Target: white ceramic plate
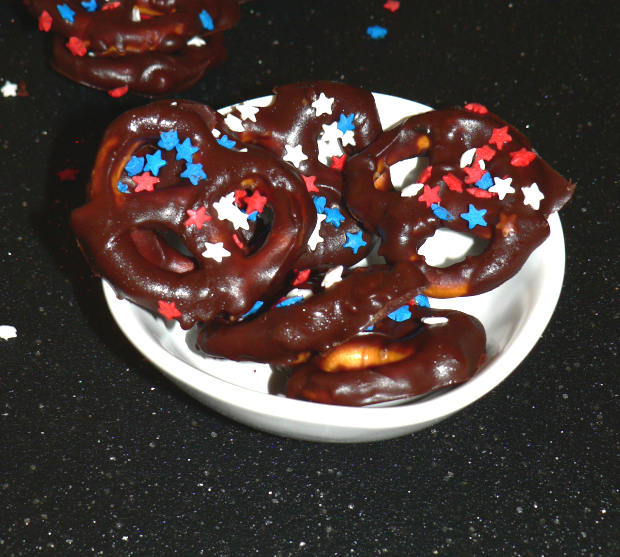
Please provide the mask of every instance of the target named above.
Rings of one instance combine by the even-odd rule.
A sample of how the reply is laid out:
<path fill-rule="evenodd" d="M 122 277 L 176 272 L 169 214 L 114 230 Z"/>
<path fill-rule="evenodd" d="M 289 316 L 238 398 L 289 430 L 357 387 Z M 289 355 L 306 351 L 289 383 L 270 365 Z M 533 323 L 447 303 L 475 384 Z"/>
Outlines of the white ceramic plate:
<path fill-rule="evenodd" d="M 171 323 L 125 300 L 118 299 L 110 285 L 103 281 L 104 294 L 113 317 L 132 344 L 149 360 L 183 389 L 209 407 L 248 426 L 283 436 L 308 440 L 338 442 L 364 442 L 392 438 L 425 428 L 453 414 L 485 395 L 515 370 L 535 345 L 550 320 L 561 291 L 565 262 L 564 238 L 559 217 L 556 213 L 550 217 L 551 235 L 531 256 L 517 275 L 495 290 L 478 296 L 441 300 L 431 299 L 431 306 L 461 310 L 477 317 L 483 324 L 487 333 L 487 361 L 475 377 L 460 386 L 406 403 L 392 406 L 355 408 L 326 405 L 288 399 L 280 395 L 270 394 L 271 369 L 267 364 L 241 363 L 205 357 L 193 348 L 196 330 L 183 331 L 176 322 Z M 375 94 L 384 129 L 406 116 L 429 110 L 426 106 L 407 100 L 386 95 Z M 451 233 L 435 235 L 434 250 L 451 258 L 454 251 L 466 250 L 470 244 Z M 269 103 L 270 96 L 248 102 L 257 105 Z"/>

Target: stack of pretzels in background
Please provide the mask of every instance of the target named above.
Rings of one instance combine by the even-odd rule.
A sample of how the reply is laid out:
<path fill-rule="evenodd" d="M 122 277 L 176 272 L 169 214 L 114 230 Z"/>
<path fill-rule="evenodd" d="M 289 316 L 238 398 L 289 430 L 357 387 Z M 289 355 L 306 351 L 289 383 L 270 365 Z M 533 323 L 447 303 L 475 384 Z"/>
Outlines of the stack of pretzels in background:
<path fill-rule="evenodd" d="M 159 101 L 121 115 L 106 131 L 93 171 L 86 204 L 72 213 L 72 226 L 94 271 L 108 280 L 120 296 L 189 328 L 199 326 L 198 347 L 207 354 L 238 360 L 266 362 L 291 369 L 286 392 L 289 397 L 334 404 L 365 405 L 411 397 L 467 381 L 484 362 L 486 337 L 481 323 L 459 311 L 430 309 L 427 298 L 462 296 L 487 292 L 516 274 L 531 253 L 549 235 L 548 216 L 568 202 L 575 187 L 540 158 L 523 135 L 478 104 L 414 115 L 384 132 L 371 92 L 339 83 L 317 82 L 287 85 L 277 89 L 269 107 L 242 103 L 223 115 L 202 104 L 186 101 Z M 474 235 L 488 243 L 482 252 L 446 268 L 430 267 L 417 250 L 440 227 Z M 398 189 L 391 183 L 390 166 L 416 156 L 429 161 L 414 182 Z M 379 263 L 358 265 L 377 247 Z"/>
<path fill-rule="evenodd" d="M 195 84 L 210 69 L 223 61 L 226 54 L 222 32 L 237 24 L 241 13 L 236 0 L 24 0 L 42 32 L 54 32 L 52 65 L 59 73 L 81 84 L 108 91 L 113 96 L 121 96 L 129 91 L 146 96 L 157 96 L 181 91 Z"/>

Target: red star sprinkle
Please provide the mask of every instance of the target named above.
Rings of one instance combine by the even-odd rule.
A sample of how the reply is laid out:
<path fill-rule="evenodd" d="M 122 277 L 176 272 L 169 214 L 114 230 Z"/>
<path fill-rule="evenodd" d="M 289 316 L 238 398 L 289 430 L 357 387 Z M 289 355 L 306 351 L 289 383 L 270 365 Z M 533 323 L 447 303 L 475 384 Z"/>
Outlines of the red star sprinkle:
<path fill-rule="evenodd" d="M 232 238 L 236 245 L 241 249 L 243 249 L 244 245 L 242 241 L 239 238 L 236 233 L 232 233 Z"/>
<path fill-rule="evenodd" d="M 383 6 L 385 9 L 393 13 L 397 11 L 398 10 L 400 6 L 400 2 L 396 0 L 387 0 Z"/>
<path fill-rule="evenodd" d="M 462 181 L 453 174 L 452 173 L 448 173 L 441 178 L 446 184 L 450 190 L 461 193 L 463 192 Z"/>
<path fill-rule="evenodd" d="M 479 165 L 476 164 L 470 167 L 464 167 L 463 169 L 467 175 L 465 179 L 465 183 L 470 184 L 474 183 L 481 179 L 483 175 L 484 175 L 486 171 L 482 169 Z"/>
<path fill-rule="evenodd" d="M 418 178 L 418 182 L 421 183 L 426 183 L 429 179 L 431 175 L 432 171 L 432 166 L 427 166 L 424 170 L 420 175 Z"/>
<path fill-rule="evenodd" d="M 159 299 L 158 304 L 158 312 L 167 319 L 169 320 L 180 317 L 182 315 L 180 311 L 176 308 L 175 302 L 167 302 Z"/>
<path fill-rule="evenodd" d="M 307 281 L 310 275 L 311 271 L 310 269 L 305 269 L 300 271 L 296 271 L 296 276 L 292 283 L 293 286 L 297 286 Z"/>
<path fill-rule="evenodd" d="M 511 161 L 511 165 L 518 167 L 524 167 L 529 165 L 536 157 L 535 153 L 524 148 L 510 153 Z"/>
<path fill-rule="evenodd" d="M 470 103 L 465 105 L 465 109 L 479 114 L 486 114 L 488 113 L 488 109 L 483 105 L 478 103 Z"/>
<path fill-rule="evenodd" d="M 489 143 L 496 145 L 497 149 L 501 150 L 504 144 L 509 142 L 513 139 L 508 132 L 508 126 L 505 126 L 501 128 L 495 128 L 492 133 Z"/>
<path fill-rule="evenodd" d="M 154 190 L 154 185 L 160 181 L 159 178 L 153 176 L 148 172 L 144 172 L 140 175 L 136 175 L 131 178 L 136 185 L 134 192 L 146 191 L 150 192 Z"/>
<path fill-rule="evenodd" d="M 120 0 L 115 2 L 109 2 L 102 5 L 101 10 L 104 11 L 119 8 L 121 4 Z"/>
<path fill-rule="evenodd" d="M 201 229 L 205 223 L 210 221 L 211 217 L 206 214 L 206 207 L 202 206 L 196 210 L 189 209 L 185 211 L 189 217 L 189 218 L 184 221 L 184 225 L 188 228 L 193 225 L 197 227 L 195 228 Z"/>
<path fill-rule="evenodd" d="M 241 206 L 245 204 L 245 199 L 246 199 L 248 195 L 246 191 L 241 189 L 237 190 L 235 190 L 234 195 L 234 202 L 237 206 Z"/>
<path fill-rule="evenodd" d="M 71 36 L 66 44 L 67 49 L 75 56 L 83 57 L 87 52 L 86 46 L 83 41 L 77 37 Z"/>
<path fill-rule="evenodd" d="M 39 30 L 45 32 L 49 32 L 52 26 L 52 22 L 53 22 L 52 18 L 49 13 L 45 10 L 43 10 L 40 15 L 38 21 L 38 26 Z"/>
<path fill-rule="evenodd" d="M 67 168 L 56 173 L 60 181 L 70 181 L 75 180 L 79 172 L 79 170 L 74 168 Z"/>
<path fill-rule="evenodd" d="M 302 175 L 302 177 L 305 183 L 308 192 L 312 193 L 313 192 L 319 192 L 319 189 L 315 186 L 316 176 L 308 176 Z"/>
<path fill-rule="evenodd" d="M 490 198 L 494 196 L 494 193 L 492 192 L 487 191 L 483 189 L 475 187 L 471 187 L 466 189 L 467 193 L 468 193 L 473 196 L 479 198 Z"/>
<path fill-rule="evenodd" d="M 341 171 L 343 170 L 346 158 L 346 154 L 341 156 L 333 156 L 332 159 L 331 168 L 337 170 L 337 171 Z"/>
<path fill-rule="evenodd" d="M 422 194 L 418 197 L 418 201 L 426 203 L 427 208 L 436 203 L 440 203 L 439 190 L 441 186 L 437 186 L 432 188 L 428 185 L 424 185 L 424 190 Z"/>
<path fill-rule="evenodd" d="M 495 156 L 496 150 L 486 144 L 485 146 L 476 149 L 475 157 L 479 160 L 489 161 Z"/>
<path fill-rule="evenodd" d="M 115 88 L 108 91 L 108 95 L 115 98 L 119 98 L 123 96 L 128 92 L 129 88 L 127 85 Z"/>
<path fill-rule="evenodd" d="M 263 211 L 264 207 L 267 202 L 267 197 L 263 196 L 257 189 L 250 196 L 245 199 L 246 205 L 246 212 L 249 214 L 255 211 L 257 211 L 260 215 Z"/>

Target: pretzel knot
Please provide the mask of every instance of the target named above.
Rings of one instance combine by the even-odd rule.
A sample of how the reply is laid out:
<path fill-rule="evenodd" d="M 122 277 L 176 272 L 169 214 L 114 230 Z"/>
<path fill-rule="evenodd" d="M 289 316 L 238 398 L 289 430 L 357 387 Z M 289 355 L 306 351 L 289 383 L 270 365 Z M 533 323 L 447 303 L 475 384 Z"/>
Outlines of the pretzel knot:
<path fill-rule="evenodd" d="M 96 160 L 89 187 L 89 202 L 72 213 L 72 226 L 83 250 L 95 269 L 112 283 L 119 295 L 170 318 L 175 318 L 187 329 L 197 321 L 239 317 L 251 309 L 256 300 L 281 283 L 306 243 L 314 225 L 313 207 L 302 181 L 297 174 L 264 150 L 228 141 L 219 133 L 220 115 L 204 105 L 187 101 L 159 101 L 120 116 L 107 130 Z"/>
<path fill-rule="evenodd" d="M 386 132 L 376 141 L 349 161 L 346 168 L 346 201 L 351 211 L 366 227 L 380 235 L 382 242 L 379 252 L 389 261 L 415 260 L 420 258 L 418 251 L 426 239 L 441 227 L 469 234 L 487 241 L 485 251 L 446 268 L 437 268 L 424 264 L 423 269 L 430 283 L 424 293 L 436 297 L 450 297 L 477 294 L 491 290 L 515 274 L 533 251 L 549 235 L 548 216 L 562 207 L 572 195 L 574 187 L 536 154 L 525 136 L 496 116 L 472 105 L 469 109 L 436 110 L 411 117 L 400 125 Z M 413 183 L 399 191 L 391 184 L 390 165 L 415 157 L 427 157 L 428 165 Z"/>

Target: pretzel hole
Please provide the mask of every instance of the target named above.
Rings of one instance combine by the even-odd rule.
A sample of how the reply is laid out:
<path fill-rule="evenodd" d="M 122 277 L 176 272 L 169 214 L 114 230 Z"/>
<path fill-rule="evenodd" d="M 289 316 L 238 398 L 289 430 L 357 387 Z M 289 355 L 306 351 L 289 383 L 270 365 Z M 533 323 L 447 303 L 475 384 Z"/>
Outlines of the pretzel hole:
<path fill-rule="evenodd" d="M 418 178 L 423 171 L 429 164 L 428 158 L 424 157 L 412 157 L 394 163 L 386 167 L 388 170 L 388 176 L 390 177 L 393 188 L 399 191 L 409 185 L 417 183 Z"/>
<path fill-rule="evenodd" d="M 171 230 L 165 229 L 154 229 L 140 228 L 132 231 L 130 235 L 137 250 L 142 257 L 160 269 L 180 274 L 190 272 L 196 268 L 196 263 L 179 236 Z"/>
<path fill-rule="evenodd" d="M 256 220 L 248 220 L 249 230 L 239 229 L 235 232 L 240 238 L 244 246 L 243 251 L 245 255 L 250 255 L 260 250 L 265 243 L 271 230 L 274 218 L 274 210 L 268 202 L 264 207 L 262 212 L 256 215 Z"/>
<path fill-rule="evenodd" d="M 465 259 L 466 257 L 479 255 L 487 248 L 489 241 L 473 235 L 456 231 L 443 227 L 436 230 L 434 235 L 428 238 L 418 250 L 418 254 L 424 256 L 427 264 L 431 266 L 441 268 L 448 267 Z"/>

